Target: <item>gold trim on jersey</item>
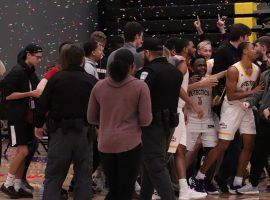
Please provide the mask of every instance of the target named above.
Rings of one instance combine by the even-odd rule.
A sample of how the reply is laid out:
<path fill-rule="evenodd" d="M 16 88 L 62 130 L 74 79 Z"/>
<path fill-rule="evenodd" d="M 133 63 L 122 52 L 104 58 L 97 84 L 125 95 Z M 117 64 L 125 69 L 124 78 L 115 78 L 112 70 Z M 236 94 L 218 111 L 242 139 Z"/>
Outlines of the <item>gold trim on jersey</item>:
<path fill-rule="evenodd" d="M 249 74 L 251 75 L 247 74 L 245 67 L 242 65 L 241 60 L 239 63 L 241 68 L 242 68 L 244 75 L 248 76 L 246 77 L 251 77 L 253 74 L 254 70 L 253 63 L 251 63 L 251 74 Z"/>
<path fill-rule="evenodd" d="M 218 135 L 229 136 L 233 135 L 232 134 L 231 132 L 219 132 Z"/>

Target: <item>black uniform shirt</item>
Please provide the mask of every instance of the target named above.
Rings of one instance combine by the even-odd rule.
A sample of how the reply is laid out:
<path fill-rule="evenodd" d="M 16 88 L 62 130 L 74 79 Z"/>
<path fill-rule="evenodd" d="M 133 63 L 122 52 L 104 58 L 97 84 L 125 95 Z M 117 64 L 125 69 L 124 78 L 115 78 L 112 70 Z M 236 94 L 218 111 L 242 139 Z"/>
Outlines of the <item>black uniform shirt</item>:
<path fill-rule="evenodd" d="M 44 123 L 46 113 L 49 112 L 49 118 L 56 119 L 56 120 L 78 118 L 86 118 L 87 108 L 90 95 L 91 91 L 97 80 L 93 75 L 87 74 L 83 68 L 79 66 L 75 66 L 68 70 L 60 71 L 48 81 L 43 93 L 40 98 L 39 104 L 37 108 L 35 122 L 35 127 L 42 127 Z"/>
<path fill-rule="evenodd" d="M 160 57 L 151 61 L 150 64 L 144 67 L 136 73 L 136 77 L 140 79 L 145 81 L 149 87 L 151 96 L 152 110 L 153 112 L 162 110 L 163 109 L 168 109 L 173 112 L 177 112 L 177 108 L 178 104 L 179 94 L 183 78 L 182 73 L 175 67 L 167 61 L 165 57 Z"/>
<path fill-rule="evenodd" d="M 212 74 L 216 74 L 223 71 L 228 69 L 231 66 L 236 63 L 240 60 L 240 57 L 237 51 L 237 47 L 236 49 L 229 41 L 227 41 L 221 46 L 220 46 L 215 54 L 214 61 L 214 65 L 212 70 Z M 222 78 L 219 82 L 218 89 L 218 93 L 221 94 L 223 89 L 224 89 L 226 81 L 226 78 Z"/>
<path fill-rule="evenodd" d="M 34 67 L 30 68 L 24 61 L 20 61 L 16 66 L 12 68 L 10 72 L 7 75 L 2 81 L 3 92 L 4 98 L 15 92 L 22 92 L 20 93 L 29 92 L 30 90 L 30 83 L 33 91 L 37 86 L 39 82 L 39 80 L 35 72 L 35 68 Z M 4 111 L 6 116 L 5 116 L 8 120 L 10 124 L 18 123 L 22 124 L 26 122 L 28 112 L 30 108 L 29 105 L 29 97 L 13 100 L 5 100 L 5 109 Z"/>

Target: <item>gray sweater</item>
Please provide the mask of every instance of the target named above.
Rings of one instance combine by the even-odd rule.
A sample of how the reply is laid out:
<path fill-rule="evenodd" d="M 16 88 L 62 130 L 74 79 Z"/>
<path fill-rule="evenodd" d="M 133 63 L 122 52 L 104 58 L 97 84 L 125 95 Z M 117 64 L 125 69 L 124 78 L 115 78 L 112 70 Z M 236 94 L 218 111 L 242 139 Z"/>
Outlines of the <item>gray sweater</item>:
<path fill-rule="evenodd" d="M 107 72 L 106 76 L 110 75 L 108 74 L 109 70 L 108 69 L 109 65 L 113 62 L 115 54 L 119 49 L 127 49 L 131 51 L 134 56 L 134 62 L 136 66 L 136 70 L 137 70 L 143 67 L 144 63 L 142 52 L 140 53 L 136 52 L 136 47 L 130 42 L 126 43 L 125 42 L 124 46 L 112 52 L 109 56 L 107 62 Z"/>
<path fill-rule="evenodd" d="M 253 94 L 255 95 L 250 96 L 247 100 L 250 104 L 250 107 L 257 105 L 259 102 L 259 116 L 266 121 L 268 121 L 270 124 L 270 119 L 265 119 L 264 115 L 263 114 L 263 109 L 264 111 L 267 107 L 270 111 L 270 70 L 267 70 L 261 74 L 260 81 L 261 82 L 263 81 L 265 85 L 265 87 L 264 92 Z"/>

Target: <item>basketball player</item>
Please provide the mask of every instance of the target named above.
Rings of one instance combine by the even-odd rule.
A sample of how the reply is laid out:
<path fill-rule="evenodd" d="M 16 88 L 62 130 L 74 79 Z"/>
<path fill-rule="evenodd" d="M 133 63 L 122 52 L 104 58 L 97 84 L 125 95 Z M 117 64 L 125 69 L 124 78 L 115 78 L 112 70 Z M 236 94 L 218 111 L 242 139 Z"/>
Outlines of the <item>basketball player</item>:
<path fill-rule="evenodd" d="M 222 105 L 218 143 L 216 147 L 209 152 L 196 177 L 191 177 L 189 181 L 192 187 L 197 191 L 205 192 L 204 184 L 205 174 L 209 169 L 227 149 L 230 143 L 234 138 L 235 132 L 239 129 L 243 139 L 243 147 L 239 158 L 237 172 L 233 182 L 230 186 L 229 190 L 231 194 L 236 194 L 237 189 L 241 188 L 244 174 L 246 167 L 251 155 L 254 139 L 254 135 L 256 132 L 254 118 L 251 108 L 246 111 L 242 110 L 241 106 L 247 97 L 259 92 L 262 92 L 264 87 L 263 82 L 254 87 L 259 78 L 260 72 L 259 68 L 254 64 L 252 63 L 255 57 L 254 45 L 248 42 L 243 42 L 238 46 L 238 50 L 241 60 L 230 67 L 227 72 L 226 89 L 227 93 L 224 101 Z"/>
<path fill-rule="evenodd" d="M 213 100 L 212 91 L 212 86 L 203 86 L 198 88 L 190 89 L 193 87 L 189 87 L 189 96 L 192 100 L 194 102 L 203 110 L 204 115 L 202 118 L 198 118 L 197 114 L 193 110 L 190 106 L 187 107 L 189 120 L 187 126 L 187 151 L 193 151 L 197 140 L 200 136 L 202 143 L 203 147 L 207 154 L 214 146 L 215 148 L 217 141 L 217 131 L 218 123 L 215 123 L 217 118 L 214 114 L 212 110 L 212 105 L 219 102 Z M 191 64 L 194 74 L 198 76 L 199 80 L 204 79 L 209 77 L 218 79 L 222 78 L 225 74 L 218 74 L 211 76 L 207 76 L 207 63 L 206 58 L 202 56 L 198 56 L 191 60 Z M 216 187 L 211 183 L 213 172 L 211 176 L 208 180 L 205 188 L 208 194 L 218 194 Z"/>

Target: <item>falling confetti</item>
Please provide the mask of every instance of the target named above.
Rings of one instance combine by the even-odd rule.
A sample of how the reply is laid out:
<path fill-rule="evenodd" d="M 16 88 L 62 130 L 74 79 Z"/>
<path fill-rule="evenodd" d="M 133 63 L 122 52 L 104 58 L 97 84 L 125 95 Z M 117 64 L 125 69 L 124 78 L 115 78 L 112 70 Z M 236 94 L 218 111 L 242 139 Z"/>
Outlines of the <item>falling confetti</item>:
<path fill-rule="evenodd" d="M 66 0 L 55 0 L 51 1 L 43 0 L 38 1 L 34 0 L 25 0 L 27 1 L 15 0 L 11 1 L 7 0 L 0 0 L 0 20 L 1 28 L 0 53 L 0 58 L 7 66 L 8 70 L 16 64 L 17 56 L 18 52 L 27 44 L 33 42 L 37 43 L 42 46 L 44 51 L 41 65 L 37 67 L 37 71 L 40 75 L 44 73 L 48 67 L 54 64 L 58 59 L 58 50 L 59 44 L 65 41 L 84 42 L 88 40 L 91 32 L 98 26 L 97 19 L 97 1 L 93 0 L 80 0 L 76 1 Z"/>

